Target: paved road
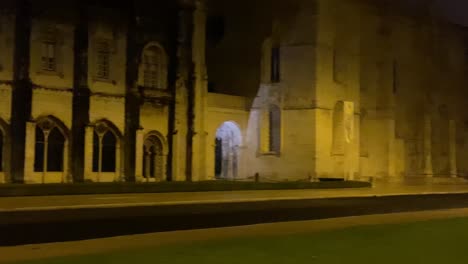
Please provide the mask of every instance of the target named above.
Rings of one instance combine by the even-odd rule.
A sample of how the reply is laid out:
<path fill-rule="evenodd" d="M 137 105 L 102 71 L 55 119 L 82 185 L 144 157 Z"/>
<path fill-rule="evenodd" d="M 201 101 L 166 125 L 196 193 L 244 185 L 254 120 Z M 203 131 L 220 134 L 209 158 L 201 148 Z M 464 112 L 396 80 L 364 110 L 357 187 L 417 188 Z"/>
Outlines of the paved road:
<path fill-rule="evenodd" d="M 174 244 L 179 245 L 187 243 L 196 243 L 202 241 L 212 241 L 239 238 L 249 238 L 263 236 L 279 236 L 293 234 L 300 234 L 347 228 L 356 226 L 380 224 L 393 224 L 414 222 L 439 219 L 445 219 L 463 217 L 468 217 L 468 209 L 455 209 L 451 210 L 444 210 L 374 215 L 318 220 L 251 225 L 247 226 L 166 232 L 126 236 L 59 243 L 41 244 L 10 247 L 0 247 L 0 263 L 5 263 L 9 262 L 42 259 L 54 257 L 82 255 L 85 254 L 102 254 L 125 250 L 129 250 L 145 248 L 150 248 Z"/>
<path fill-rule="evenodd" d="M 388 185 L 370 189 L 328 190 L 259 191 L 194 193 L 177 193 L 73 196 L 0 198 L 0 245 L 15 245 L 61 241 L 66 241 L 179 230 L 248 225 L 254 224 L 318 219 L 375 214 L 461 208 L 468 207 L 468 185 L 435 185 L 413 186 Z"/>
<path fill-rule="evenodd" d="M 296 221 L 376 214 L 462 208 L 468 208 L 468 193 L 466 194 L 443 194 L 370 197 L 307 199 L 276 200 L 217 203 L 171 204 L 119 207 L 83 208 L 24 211 L 22 210 L 0 212 L 0 245 L 18 245 L 51 242 L 69 241 L 127 235 L 182 230 L 236 226 L 289 221 Z"/>
<path fill-rule="evenodd" d="M 0 198 L 0 212 L 19 211 L 49 210 L 60 209 L 97 208 L 167 205 L 210 203 L 234 203 L 252 201 L 294 200 L 311 199 L 354 197 L 389 196 L 398 195 L 425 194 L 468 193 L 468 184 L 459 184 L 455 185 L 430 185 L 412 186 L 390 185 L 366 189 L 343 189 L 321 190 L 286 190 L 264 191 L 244 191 L 222 192 L 186 193 L 172 193 L 138 194 L 100 195 L 47 196 L 43 197 L 7 197 Z"/>

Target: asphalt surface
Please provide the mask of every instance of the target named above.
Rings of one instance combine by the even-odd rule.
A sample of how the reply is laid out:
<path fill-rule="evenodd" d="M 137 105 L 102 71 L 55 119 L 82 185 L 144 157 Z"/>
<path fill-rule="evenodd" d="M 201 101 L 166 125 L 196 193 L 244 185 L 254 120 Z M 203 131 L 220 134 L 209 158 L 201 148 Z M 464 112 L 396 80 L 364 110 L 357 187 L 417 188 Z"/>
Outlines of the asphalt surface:
<path fill-rule="evenodd" d="M 384 214 L 314 220 L 261 224 L 253 225 L 217 228 L 151 233 L 86 240 L 57 243 L 51 243 L 5 247 L 0 247 L 0 263 L 16 263 L 21 261 L 40 260 L 45 263 L 52 258 L 61 257 L 68 257 L 88 255 L 105 255 L 123 251 L 130 252 L 143 249 L 156 248 L 164 246 L 177 246 L 182 248 L 186 245 L 208 242 L 223 241 L 234 239 L 247 239 L 263 237 L 271 237 L 275 239 L 297 234 L 309 234 L 334 230 L 340 230 L 368 225 L 389 225 L 420 222 L 425 221 L 436 221 L 445 219 L 462 218 L 468 217 L 468 208 L 460 209 Z"/>
<path fill-rule="evenodd" d="M 41 243 L 71 241 L 137 234 L 182 230 L 249 225 L 261 223 L 269 223 L 321 219 L 351 216 L 446 209 L 468 208 L 468 193 L 452 194 L 401 195 L 357 197 L 351 198 L 306 198 L 247 201 L 212 202 L 182 203 L 168 203 L 164 204 L 121 206 L 69 208 L 63 207 L 42 208 L 37 210 L 15 209 L 0 211 L 0 246 L 6 246 Z"/>

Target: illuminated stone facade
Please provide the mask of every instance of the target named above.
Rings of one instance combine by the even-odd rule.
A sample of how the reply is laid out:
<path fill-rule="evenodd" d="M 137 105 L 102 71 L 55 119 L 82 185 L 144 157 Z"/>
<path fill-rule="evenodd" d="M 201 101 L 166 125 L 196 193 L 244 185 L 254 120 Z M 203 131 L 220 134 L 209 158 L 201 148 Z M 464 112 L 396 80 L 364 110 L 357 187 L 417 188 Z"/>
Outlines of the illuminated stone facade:
<path fill-rule="evenodd" d="M 92 5 L 80 0 L 65 4 L 55 0 L 33 1 L 2 1 L 0 16 L 0 182 L 51 183 L 136 181 L 142 182 L 253 178 L 257 173 L 263 181 L 308 180 L 323 178 L 366 179 L 370 177 L 395 180 L 412 177 L 456 177 L 468 175 L 468 115 L 465 109 L 466 84 L 465 29 L 445 22 L 433 15 L 428 7 L 383 4 L 379 1 L 327 0 L 258 1 L 247 8 L 242 2 L 189 0 L 169 1 L 138 0 L 134 5 L 97 1 Z"/>
<path fill-rule="evenodd" d="M 137 181 L 142 182 L 204 179 L 199 155 L 191 155 L 204 147 L 204 101 L 206 97 L 205 42 L 205 7 L 203 1 L 129 1 L 122 3 L 107 1 L 72 1 L 66 3 L 54 0 L 26 1 L 2 1 L 0 16 L 0 133 L 1 165 L 0 182 L 51 183 Z"/>
<path fill-rule="evenodd" d="M 393 1 L 385 3 L 381 1 L 326 0 L 298 1 L 273 1 L 262 8 L 240 14 L 233 4 L 228 7 L 218 7 L 220 14 L 228 14 L 227 27 L 231 29 L 208 55 L 209 78 L 216 83 L 214 90 L 232 93 L 254 99 L 247 118 L 230 117 L 239 123 L 244 136 L 242 143 L 245 176 L 251 176 L 257 173 L 264 178 L 275 180 L 293 180 L 327 178 L 366 179 L 371 177 L 396 181 L 409 178 L 462 177 L 467 175 L 467 115 L 464 109 L 467 83 L 466 77 L 466 29 L 446 22 L 437 16 L 429 6 L 412 6 L 406 1 Z M 225 72 L 233 73 L 227 78 Z M 276 114 L 279 107 L 280 117 Z"/>

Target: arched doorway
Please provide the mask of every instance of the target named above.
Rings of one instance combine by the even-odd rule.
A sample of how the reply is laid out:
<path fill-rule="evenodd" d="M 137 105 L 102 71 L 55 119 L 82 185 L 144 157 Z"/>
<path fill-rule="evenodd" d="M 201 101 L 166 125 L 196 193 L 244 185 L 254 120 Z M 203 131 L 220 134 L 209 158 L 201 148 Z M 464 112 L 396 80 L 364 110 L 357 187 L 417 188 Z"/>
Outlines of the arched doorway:
<path fill-rule="evenodd" d="M 234 179 L 238 177 L 239 150 L 242 143 L 242 139 L 241 132 L 237 124 L 233 122 L 229 121 L 224 123 L 217 129 L 215 141 L 215 174 L 216 178 L 221 179 Z"/>
<path fill-rule="evenodd" d="M 161 181 L 165 179 L 164 174 L 165 161 L 164 157 L 163 142 L 158 136 L 154 135 L 150 135 L 145 138 L 143 149 L 143 176 L 146 181 Z"/>

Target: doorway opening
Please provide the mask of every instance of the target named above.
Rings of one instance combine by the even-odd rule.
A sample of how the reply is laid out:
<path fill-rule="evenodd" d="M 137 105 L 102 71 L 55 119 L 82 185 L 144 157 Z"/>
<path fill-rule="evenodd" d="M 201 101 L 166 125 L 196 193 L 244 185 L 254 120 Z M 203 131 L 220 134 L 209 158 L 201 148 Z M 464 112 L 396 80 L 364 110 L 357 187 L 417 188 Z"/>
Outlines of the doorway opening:
<path fill-rule="evenodd" d="M 215 177 L 218 179 L 236 179 L 238 176 L 238 169 L 240 157 L 240 147 L 242 143 L 242 137 L 241 132 L 238 125 L 231 121 L 229 121 L 224 123 L 217 129 L 215 141 Z"/>

